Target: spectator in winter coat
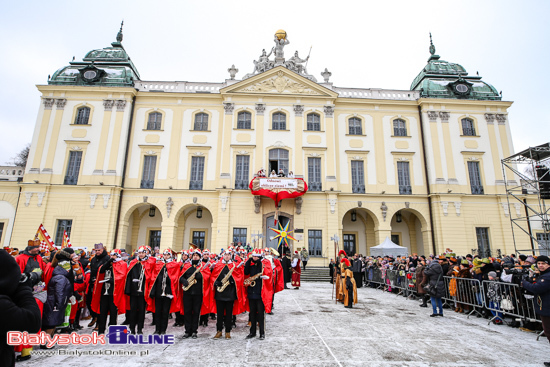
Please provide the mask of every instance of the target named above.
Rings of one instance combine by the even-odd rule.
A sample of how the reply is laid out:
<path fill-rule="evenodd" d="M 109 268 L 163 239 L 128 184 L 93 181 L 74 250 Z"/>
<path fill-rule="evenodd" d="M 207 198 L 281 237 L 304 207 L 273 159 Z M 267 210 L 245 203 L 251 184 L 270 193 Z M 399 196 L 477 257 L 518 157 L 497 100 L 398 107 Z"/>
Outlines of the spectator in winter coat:
<path fill-rule="evenodd" d="M 7 345 L 7 331 L 25 331 L 31 333 L 35 333 L 39 331 L 41 322 L 40 314 L 40 310 L 32 294 L 32 290 L 27 283 L 20 283 L 21 277 L 21 270 L 13 257 L 4 250 L 0 250 L 0 367 L 13 367 L 15 364 L 15 355 L 13 346 Z"/>
<path fill-rule="evenodd" d="M 443 311 L 442 302 L 441 298 L 445 296 L 446 289 L 444 280 L 443 275 L 443 271 L 442 267 L 436 259 L 428 265 L 424 271 L 424 276 L 423 284 L 430 284 L 430 289 L 428 293 L 430 295 L 433 311 L 431 317 L 439 316 L 443 316 Z M 437 308 L 439 309 L 439 313 L 437 313 Z"/>
<path fill-rule="evenodd" d="M 66 310 L 69 300 L 73 293 L 74 276 L 71 282 L 71 278 L 73 274 L 70 258 L 70 254 L 62 250 L 57 252 L 52 263 L 53 268 L 52 277 L 48 286 L 47 300 L 44 306 L 43 318 L 42 323 L 44 331 L 52 336 L 56 327 L 64 322 Z"/>
<path fill-rule="evenodd" d="M 494 322 L 496 324 L 503 324 L 502 317 L 502 313 L 494 310 L 500 310 L 500 304 L 502 297 L 499 287 L 497 283 L 499 280 L 495 271 L 488 272 L 488 280 L 489 282 L 487 288 L 487 298 L 489 302 L 489 306 L 488 306 L 491 311 L 492 315 L 495 317 Z"/>
<path fill-rule="evenodd" d="M 351 269 L 353 273 L 353 277 L 355 280 L 357 288 L 361 288 L 362 284 L 362 272 L 361 274 L 362 266 L 362 260 L 360 259 L 358 254 L 355 254 L 353 260 Z"/>

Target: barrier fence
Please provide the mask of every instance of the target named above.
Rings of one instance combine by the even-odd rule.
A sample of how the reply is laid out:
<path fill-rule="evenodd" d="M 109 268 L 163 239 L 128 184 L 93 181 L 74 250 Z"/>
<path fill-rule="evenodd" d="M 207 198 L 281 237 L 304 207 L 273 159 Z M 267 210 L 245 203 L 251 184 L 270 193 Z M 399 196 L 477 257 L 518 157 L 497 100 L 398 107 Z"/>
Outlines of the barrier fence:
<path fill-rule="evenodd" d="M 490 281 L 481 281 L 470 278 L 461 278 L 444 276 L 445 288 L 445 295 L 442 299 L 444 303 L 453 308 L 458 309 L 460 313 L 466 314 L 468 318 L 473 314 L 482 315 L 483 310 L 490 311 L 492 315 L 488 324 L 496 320 L 505 321 L 506 316 L 517 321 L 541 322 L 539 315 L 535 313 L 536 305 L 536 296 L 529 294 L 517 284 L 504 282 Z M 366 281 L 368 286 L 411 298 L 417 298 L 416 273 L 399 270 L 382 269 L 375 267 L 366 269 Z M 537 341 L 543 333 L 537 335 Z"/>

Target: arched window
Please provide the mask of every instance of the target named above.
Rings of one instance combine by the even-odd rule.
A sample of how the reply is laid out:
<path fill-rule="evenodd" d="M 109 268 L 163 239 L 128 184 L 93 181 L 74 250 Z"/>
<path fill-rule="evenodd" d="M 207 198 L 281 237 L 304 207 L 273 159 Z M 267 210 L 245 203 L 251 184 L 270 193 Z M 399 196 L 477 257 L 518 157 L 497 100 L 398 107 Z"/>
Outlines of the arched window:
<path fill-rule="evenodd" d="M 148 130 L 160 130 L 161 128 L 162 118 L 162 114 L 158 112 L 153 112 L 148 115 L 147 131 Z"/>
<path fill-rule="evenodd" d="M 468 118 L 464 118 L 461 122 L 462 122 L 462 128 L 464 137 L 465 136 L 476 136 L 474 121 L 472 119 Z"/>
<path fill-rule="evenodd" d="M 283 169 L 285 176 L 288 175 L 289 167 L 289 152 L 284 149 L 271 149 L 269 152 L 269 171 L 267 172 L 267 176 L 271 175 L 271 171 L 275 171 L 278 175 L 279 169 Z"/>
<path fill-rule="evenodd" d="M 400 119 L 395 119 L 394 121 L 393 119 L 394 136 L 407 136 L 406 122 L 404 120 Z"/>
<path fill-rule="evenodd" d="M 250 112 L 243 111 L 238 113 L 238 118 L 237 129 L 251 129 L 251 116 L 252 116 Z"/>
<path fill-rule="evenodd" d="M 272 130 L 286 130 L 286 115 L 281 112 L 277 112 L 272 115 Z"/>
<path fill-rule="evenodd" d="M 76 118 L 75 123 L 75 124 L 79 124 L 84 125 L 88 124 L 89 117 L 90 113 L 90 108 L 88 107 L 82 107 L 78 109 Z"/>
<path fill-rule="evenodd" d="M 361 119 L 356 117 L 353 117 L 348 120 L 349 124 L 349 135 L 362 135 L 362 130 Z"/>
<path fill-rule="evenodd" d="M 208 114 L 204 113 L 198 113 L 195 115 L 194 130 L 199 131 L 207 131 L 208 129 Z"/>
<path fill-rule="evenodd" d="M 310 131 L 320 131 L 320 115 L 316 113 L 311 113 L 307 115 L 307 130 Z"/>

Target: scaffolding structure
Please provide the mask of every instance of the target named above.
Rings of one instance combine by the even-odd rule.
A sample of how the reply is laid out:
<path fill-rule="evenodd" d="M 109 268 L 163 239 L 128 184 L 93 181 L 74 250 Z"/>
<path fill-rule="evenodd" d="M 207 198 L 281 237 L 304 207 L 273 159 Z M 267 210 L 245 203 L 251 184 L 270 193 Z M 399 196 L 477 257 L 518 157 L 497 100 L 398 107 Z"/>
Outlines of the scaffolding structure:
<path fill-rule="evenodd" d="M 513 204 L 518 209 L 514 217 L 509 209 L 514 246 L 516 253 L 530 253 L 534 255 L 550 255 L 550 142 L 534 147 L 530 147 L 523 151 L 501 160 L 507 196 L 508 209 Z M 531 249 L 518 248 L 516 240 L 516 229 L 520 229 L 518 236 L 525 234 L 530 237 Z M 519 177 L 519 184 L 515 179 Z M 511 179 L 507 180 L 507 174 Z"/>

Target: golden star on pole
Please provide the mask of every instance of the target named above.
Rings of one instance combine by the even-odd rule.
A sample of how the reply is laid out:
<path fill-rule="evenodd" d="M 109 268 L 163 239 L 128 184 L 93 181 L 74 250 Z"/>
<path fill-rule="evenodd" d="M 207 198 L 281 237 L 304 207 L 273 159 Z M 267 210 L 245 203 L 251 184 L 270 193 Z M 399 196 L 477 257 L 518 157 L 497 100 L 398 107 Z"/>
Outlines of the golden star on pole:
<path fill-rule="evenodd" d="M 288 232 L 288 227 L 290 222 L 287 222 L 284 229 L 282 227 L 280 221 L 278 224 L 280 229 L 270 228 L 272 230 L 277 233 L 279 234 L 273 238 L 275 239 L 279 238 L 278 246 L 280 246 L 283 240 L 284 240 L 286 245 L 288 246 L 287 238 L 297 241 L 296 239 L 289 235 L 295 230 L 289 231 Z"/>

